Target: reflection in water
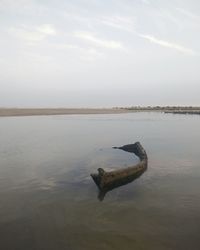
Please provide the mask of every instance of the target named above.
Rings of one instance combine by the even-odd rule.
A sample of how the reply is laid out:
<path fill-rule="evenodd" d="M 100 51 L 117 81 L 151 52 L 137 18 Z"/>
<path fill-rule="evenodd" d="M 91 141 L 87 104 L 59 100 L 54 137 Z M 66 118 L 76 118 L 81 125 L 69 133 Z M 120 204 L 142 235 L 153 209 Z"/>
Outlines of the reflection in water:
<path fill-rule="evenodd" d="M 140 161 L 139 163 L 133 166 L 131 166 L 118 170 L 107 172 L 104 169 L 100 168 L 98 170 L 98 174 L 91 174 L 91 176 L 98 187 L 100 191 L 99 195 L 98 196 L 99 200 L 103 200 L 107 192 L 111 190 L 120 186 L 125 185 L 131 182 L 140 176 L 146 171 L 147 167 L 148 158 L 146 152 L 142 146 L 139 142 L 135 142 L 137 143 L 125 145 L 121 147 L 114 147 L 115 149 L 119 149 L 123 150 L 127 152 L 133 153 L 139 157 Z"/>

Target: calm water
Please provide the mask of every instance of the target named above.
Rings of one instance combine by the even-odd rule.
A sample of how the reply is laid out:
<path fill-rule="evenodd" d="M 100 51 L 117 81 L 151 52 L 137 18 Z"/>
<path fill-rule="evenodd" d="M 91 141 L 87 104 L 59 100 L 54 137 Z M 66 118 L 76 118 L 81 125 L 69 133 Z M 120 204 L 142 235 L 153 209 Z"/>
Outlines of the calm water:
<path fill-rule="evenodd" d="M 200 116 L 192 116 L 152 113 L 134 113 L 136 114 L 73 116 L 22 117 L 0 118 L 0 249 L 5 250 L 66 250 L 123 250 L 141 250 L 146 249 L 151 250 L 181 249 L 196 250 L 200 249 L 200 150 Z M 114 150 L 111 146 L 120 146 L 140 141 L 148 153 L 149 161 L 148 170 L 138 179 L 127 185 L 108 192 L 102 202 L 97 199 L 98 191 L 96 186 L 90 177 L 90 173 L 95 172 L 97 168 L 113 169 L 130 165 L 136 163 L 138 159 L 134 155 L 118 150 Z"/>

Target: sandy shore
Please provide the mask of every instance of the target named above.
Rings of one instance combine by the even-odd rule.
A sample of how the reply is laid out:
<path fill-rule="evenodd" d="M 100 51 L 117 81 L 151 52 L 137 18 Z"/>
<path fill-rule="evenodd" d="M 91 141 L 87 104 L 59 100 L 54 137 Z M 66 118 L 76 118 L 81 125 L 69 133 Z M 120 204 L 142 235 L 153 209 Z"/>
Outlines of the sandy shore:
<path fill-rule="evenodd" d="M 28 108 L 24 109 L 20 108 L 0 108 L 0 117 L 17 116 L 31 116 L 50 115 L 65 115 L 84 114 L 115 114 L 133 112 L 133 111 L 121 109 L 82 109 L 76 109 L 58 108 L 54 109 L 48 108 Z"/>
<path fill-rule="evenodd" d="M 36 116 L 57 115 L 71 115 L 98 114 L 119 114 L 123 113 L 142 112 L 159 112 L 177 114 L 200 114 L 200 109 L 182 110 L 174 110 L 164 109 L 160 110 L 155 108 L 155 109 L 142 108 L 138 109 L 130 109 L 110 108 L 99 109 L 95 108 L 65 108 L 0 108 L 0 117 L 19 116 Z"/>

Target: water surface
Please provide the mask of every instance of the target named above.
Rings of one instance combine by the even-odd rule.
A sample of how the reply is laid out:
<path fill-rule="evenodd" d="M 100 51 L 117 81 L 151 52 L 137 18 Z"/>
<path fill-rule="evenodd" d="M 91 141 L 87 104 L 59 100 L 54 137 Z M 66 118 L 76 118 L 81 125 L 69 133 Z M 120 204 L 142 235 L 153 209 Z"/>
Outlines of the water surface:
<path fill-rule="evenodd" d="M 200 132 L 200 117 L 155 113 L 133 113 L 114 115 L 84 115 L 36 117 L 14 117 L 0 118 L 0 234 L 0 249 L 9 250 L 32 250 L 57 249 L 77 250 L 146 249 L 150 250 L 181 249 L 200 249 L 199 235 L 200 229 L 200 156 L 199 152 Z M 149 162 L 148 169 L 140 178 L 129 184 L 113 190 L 107 193 L 105 199 L 101 202 L 97 199 L 98 193 L 97 187 L 90 177 L 90 173 L 95 172 L 100 167 L 110 170 L 135 164 L 138 160 L 136 156 L 119 150 L 115 150 L 111 147 L 122 145 L 140 141 L 148 153 Z"/>

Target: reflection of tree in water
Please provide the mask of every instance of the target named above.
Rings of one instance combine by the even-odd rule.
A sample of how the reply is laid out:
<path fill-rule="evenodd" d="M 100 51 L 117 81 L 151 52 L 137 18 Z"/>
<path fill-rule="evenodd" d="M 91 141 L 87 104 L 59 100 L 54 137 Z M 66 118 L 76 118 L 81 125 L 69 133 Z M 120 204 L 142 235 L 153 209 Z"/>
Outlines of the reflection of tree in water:
<path fill-rule="evenodd" d="M 91 176 L 98 187 L 100 192 L 98 196 L 99 200 L 103 200 L 107 192 L 111 190 L 120 186 L 125 185 L 131 182 L 139 177 L 145 172 L 147 168 L 147 164 L 148 160 L 146 152 L 142 146 L 139 142 L 135 142 L 137 143 L 125 145 L 121 147 L 113 147 L 116 149 L 120 149 L 128 152 L 133 153 L 139 157 L 140 161 L 138 164 L 123 169 L 107 172 L 103 170 L 105 169 L 99 168 L 98 170 L 98 174 L 91 174 Z"/>

